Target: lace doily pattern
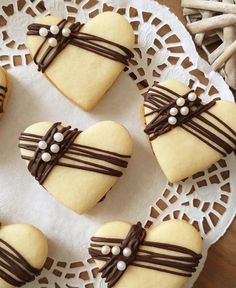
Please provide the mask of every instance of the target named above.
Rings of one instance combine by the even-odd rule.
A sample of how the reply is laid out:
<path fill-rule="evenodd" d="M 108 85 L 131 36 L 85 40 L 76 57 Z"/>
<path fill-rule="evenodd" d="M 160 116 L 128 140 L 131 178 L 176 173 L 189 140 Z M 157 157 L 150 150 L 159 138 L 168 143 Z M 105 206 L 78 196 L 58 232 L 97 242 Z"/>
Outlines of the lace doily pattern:
<path fill-rule="evenodd" d="M 139 88 L 141 96 L 145 94 L 154 81 L 161 81 L 165 79 L 178 79 L 192 87 L 204 100 L 220 97 L 233 101 L 233 96 L 221 77 L 210 69 L 209 65 L 199 58 L 190 36 L 178 19 L 165 7 L 160 5 L 153 0 L 144 1 L 126 0 L 103 0 L 99 1 L 87 0 L 47 0 L 24 1 L 2 0 L 0 6 L 0 64 L 5 67 L 14 69 L 17 65 L 29 65 L 31 61 L 28 51 L 25 46 L 26 34 L 28 24 L 32 23 L 34 17 L 52 14 L 83 22 L 103 11 L 115 11 L 125 16 L 134 28 L 136 40 L 136 45 L 134 49 L 135 57 L 126 71 Z M 146 223 L 147 228 L 164 220 L 175 218 L 184 219 L 195 226 L 200 232 L 205 241 L 204 256 L 198 269 L 185 287 L 191 288 L 203 267 L 208 248 L 223 235 L 234 217 L 236 204 L 236 185 L 232 185 L 235 181 L 234 155 L 230 155 L 225 159 L 220 161 L 204 172 L 200 172 L 188 179 L 174 184 L 168 183 L 162 192 L 158 191 L 159 196 L 154 203 L 150 203 L 150 208 Z M 91 260 L 84 259 L 71 263 L 49 258 L 41 275 L 32 283 L 27 286 L 37 288 L 58 288 L 62 287 L 75 288 L 102 288 L 107 286 L 97 275 L 97 269 Z"/>

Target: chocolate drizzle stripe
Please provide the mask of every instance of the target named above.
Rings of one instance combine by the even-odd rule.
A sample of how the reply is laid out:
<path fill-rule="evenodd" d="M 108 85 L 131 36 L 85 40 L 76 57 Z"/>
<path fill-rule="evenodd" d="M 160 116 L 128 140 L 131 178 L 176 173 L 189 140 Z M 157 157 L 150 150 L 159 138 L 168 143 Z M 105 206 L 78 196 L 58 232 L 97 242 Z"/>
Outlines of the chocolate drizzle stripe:
<path fill-rule="evenodd" d="M 164 100 L 166 99 L 162 99 L 164 98 L 160 96 L 162 95 L 159 94 L 159 98 L 155 98 L 153 97 L 153 99 L 148 101 L 146 101 L 153 105 L 157 105 L 158 107 L 158 108 L 167 104 L 169 103 Z M 149 95 L 154 96 L 156 94 L 151 94 Z M 146 108 L 146 105 L 145 106 Z"/>
<path fill-rule="evenodd" d="M 151 103 L 152 100 L 154 107 L 149 107 L 149 109 L 153 110 L 149 113 L 145 114 L 145 117 L 150 115 L 154 113 L 158 113 L 155 117 L 147 126 L 145 130 L 145 132 L 150 132 L 151 133 L 153 129 L 154 129 L 156 133 L 153 134 L 158 134 L 158 136 L 162 134 L 160 130 L 159 132 L 158 128 L 161 128 L 157 126 L 161 123 L 165 123 L 166 124 L 165 126 L 170 129 L 172 127 L 169 127 L 167 120 L 169 116 L 166 112 L 169 109 L 173 106 L 176 107 L 175 103 L 177 98 L 176 99 L 172 98 L 171 99 L 166 105 L 162 105 L 155 106 L 155 102 L 156 97 L 160 97 L 161 96 L 159 91 L 156 92 L 158 93 L 148 95 L 148 96 L 152 96 L 153 95 L 153 97 L 151 97 L 151 100 L 147 98 L 147 100 L 145 100 L 145 104 L 147 102 Z M 189 93 L 194 92 L 192 91 L 189 92 L 184 95 L 180 97 L 185 98 L 187 97 Z M 195 114 L 193 115 L 196 115 L 197 111 L 193 111 L 191 112 Z M 183 121 L 184 117 L 181 117 L 182 121 Z M 200 99 L 197 101 L 200 102 Z M 146 107 L 146 104 L 143 105 Z M 188 104 L 192 105 L 191 103 Z M 161 115 L 164 114 L 163 116 Z"/>
<path fill-rule="evenodd" d="M 144 106 L 152 111 L 146 113 L 144 117 L 155 115 L 151 121 L 146 125 L 145 132 L 149 137 L 151 142 L 161 135 L 170 131 L 176 127 L 179 126 L 196 137 L 203 142 L 219 153 L 223 156 L 229 154 L 235 150 L 236 142 L 236 131 L 235 131 L 221 119 L 208 110 L 215 105 L 216 101 L 214 100 L 204 105 L 203 105 L 199 97 L 194 101 L 189 101 L 188 96 L 193 90 L 182 96 L 179 95 L 175 92 L 159 84 L 155 88 L 151 88 L 144 98 Z M 175 107 L 177 109 L 176 100 L 179 96 L 185 99 L 185 105 L 191 110 L 187 116 L 177 114 L 177 125 L 171 125 L 167 122 L 170 115 L 169 109 Z M 163 104 L 163 99 L 169 103 Z M 205 112 L 207 117 L 207 118 L 201 114 Z M 193 118 L 197 118 L 198 122 L 194 121 Z M 211 121 L 212 118 L 216 123 L 216 124 Z M 171 94 L 172 96 L 167 95 L 167 93 Z"/>
<path fill-rule="evenodd" d="M 46 28 L 49 32 L 47 36 L 38 49 L 34 57 L 34 61 L 38 66 L 38 70 L 44 72 L 48 67 L 60 53 L 67 45 L 72 45 L 78 47 L 107 58 L 121 63 L 127 66 L 129 65 L 129 60 L 134 57 L 133 53 L 127 48 L 119 44 L 97 36 L 86 33 L 80 32 L 81 28 L 85 25 L 78 22 L 70 24 L 69 28 L 71 32 L 69 37 L 63 37 L 62 32 L 63 28 L 69 25 L 69 22 L 64 19 L 57 24 L 59 31 L 58 35 L 53 35 L 50 31 L 50 25 L 39 24 L 35 23 L 28 26 L 27 36 L 39 36 L 39 31 L 42 27 Z M 42 49 L 47 45 L 47 40 L 52 37 L 56 38 L 57 42 L 58 43 L 56 47 L 47 47 L 42 56 L 38 61 L 38 56 L 42 53 Z M 111 46 L 120 50 L 120 52 L 113 49 L 100 44 L 100 43 L 107 44 Z"/>
<path fill-rule="evenodd" d="M 232 152 L 232 148 L 229 144 L 219 137 L 212 132 L 208 130 L 199 124 L 192 120 L 190 120 L 187 124 L 188 126 L 193 128 L 194 130 L 198 132 L 207 139 L 210 139 L 211 142 L 216 143 L 218 146 L 223 148 L 228 154 Z M 212 125 L 210 127 L 214 128 Z M 204 122 L 205 124 L 205 121 Z"/>
<path fill-rule="evenodd" d="M 105 281 L 108 285 L 109 288 L 113 287 L 124 273 L 124 271 L 119 271 L 116 266 L 119 261 L 124 261 L 126 264 L 126 269 L 130 265 L 176 275 L 187 277 L 191 277 L 192 273 L 195 272 L 202 255 L 196 253 L 190 249 L 180 246 L 171 244 L 147 241 L 144 241 L 146 232 L 142 227 L 140 221 L 137 224 L 132 226 L 128 234 L 125 239 L 98 237 L 92 237 L 89 252 L 94 259 L 106 262 L 99 272 L 102 272 L 102 277 L 106 279 Z M 114 244 L 119 246 L 121 250 L 120 254 L 116 256 L 111 253 L 107 255 L 102 255 L 102 249 L 103 245 L 109 245 L 110 249 Z M 122 250 L 127 247 L 131 249 L 132 254 L 128 257 L 123 256 Z M 156 248 L 160 249 L 164 253 L 147 250 L 147 248 Z M 169 255 L 167 251 L 175 252 L 179 255 Z"/>
<path fill-rule="evenodd" d="M 60 123 L 55 123 L 44 136 L 27 133 L 22 133 L 18 140 L 26 142 L 27 143 L 19 143 L 19 148 L 34 152 L 33 158 L 22 154 L 22 159 L 29 161 L 28 168 L 31 173 L 40 184 L 44 184 L 43 183 L 55 165 L 70 168 L 78 169 L 102 174 L 116 177 L 120 177 L 123 173 L 119 170 L 100 163 L 95 163 L 92 160 L 96 160 L 122 168 L 127 168 L 128 164 L 127 159 L 131 156 L 118 154 L 118 153 L 84 145 L 74 143 L 74 141 L 81 132 L 76 129 L 74 130 L 70 130 L 70 126 L 59 129 Z M 53 154 L 51 161 L 45 163 L 42 159 L 42 154 L 46 152 L 50 153 L 49 149 L 55 142 L 53 138 L 54 134 L 58 132 L 63 134 L 64 138 L 63 142 L 59 143 L 60 147 L 60 151 L 56 154 Z M 46 150 L 41 150 L 38 146 L 39 141 L 44 141 L 48 144 Z M 82 158 L 92 159 L 90 161 Z M 28 144 L 27 142 L 33 142 Z"/>
<path fill-rule="evenodd" d="M 156 81 L 156 83 L 158 86 L 158 88 L 160 88 L 164 90 L 172 95 L 177 97 L 178 99 L 179 95 L 179 94 L 174 91 L 173 90 L 166 87 L 160 84 L 159 85 Z M 171 98 L 173 97 L 168 96 Z"/>
<path fill-rule="evenodd" d="M 92 155 L 90 151 L 84 151 L 81 149 L 79 149 L 75 151 L 82 151 L 80 152 L 76 152 L 72 150 L 68 150 L 67 153 L 68 154 L 76 155 L 80 156 L 89 157 L 87 158 L 98 159 L 99 157 L 99 160 L 105 161 L 114 165 L 121 166 L 119 167 L 127 168 L 127 161 L 125 161 L 122 159 L 121 159 L 111 156 L 108 159 L 106 155 L 97 153 L 92 153 Z"/>
<path fill-rule="evenodd" d="M 236 138 L 234 138 L 230 135 L 228 134 L 218 126 L 215 125 L 205 118 L 202 116 L 200 115 L 196 118 L 198 119 L 209 126 L 211 126 L 215 130 L 225 137 L 226 138 L 232 143 L 235 145 L 236 143 Z M 225 126 L 229 131 L 230 133 L 230 130 Z M 231 146 L 230 149 L 231 151 Z"/>
<path fill-rule="evenodd" d="M 236 137 L 236 131 L 235 131 L 228 125 L 218 117 L 209 111 L 206 111 L 206 113 L 216 120 L 221 124 L 224 126 Z"/>
<path fill-rule="evenodd" d="M 34 278 L 34 276 L 29 275 L 22 273 L 22 268 L 18 266 L 13 266 L 15 265 L 15 261 L 13 260 L 11 260 L 11 258 L 7 256 L 2 253 L 0 253 L 0 257 L 6 256 L 4 260 L 7 261 L 7 264 L 0 260 L 0 266 L 6 269 L 7 270 L 17 278 L 22 280 L 22 282 L 28 282 L 33 280 Z"/>
<path fill-rule="evenodd" d="M 123 239 L 116 238 L 112 238 L 98 237 L 92 237 L 91 240 L 92 242 L 96 242 L 100 243 L 98 242 L 107 243 L 113 243 L 111 244 L 116 243 L 114 244 L 118 243 L 120 244 L 121 242 L 122 244 Z M 90 245 L 94 245 L 93 243 Z"/>
<path fill-rule="evenodd" d="M 20 287 L 26 283 L 31 281 L 34 280 L 35 276 L 39 275 L 40 274 L 42 269 L 38 269 L 31 266 L 23 256 L 19 253 L 10 245 L 5 241 L 1 239 L 0 240 L 0 277 L 5 281 L 11 285 L 15 286 L 16 287 Z"/>
<path fill-rule="evenodd" d="M 64 155 L 63 158 L 66 159 L 72 160 L 80 163 L 85 164 L 89 166 L 91 165 L 92 166 L 96 168 L 91 168 L 86 166 L 72 165 L 70 165 L 74 168 L 91 171 L 95 172 L 99 172 L 99 173 L 108 175 L 113 176 L 119 177 L 122 176 L 122 172 L 116 170 L 109 167 L 108 167 L 91 162 L 82 160 L 79 160 L 75 158 Z M 59 165 L 62 165 L 67 163 L 60 162 Z"/>
<path fill-rule="evenodd" d="M 196 253 L 190 249 L 189 249 L 185 247 L 180 246 L 172 244 L 162 243 L 148 241 L 144 241 L 143 244 L 144 246 L 158 248 L 181 253 L 185 254 L 189 254 L 191 256 L 195 258 L 201 259 L 202 256 Z"/>
<path fill-rule="evenodd" d="M 162 243 L 159 242 L 143 241 L 141 245 L 142 248 L 141 248 L 137 251 L 141 252 L 148 253 L 155 255 L 160 255 L 157 253 L 155 253 L 149 250 L 145 250 L 141 249 L 145 246 L 147 247 L 151 247 L 161 249 L 177 252 L 181 253 L 188 254 L 193 257 L 201 259 L 201 255 L 198 254 L 191 250 L 187 248 L 172 244 Z M 123 239 L 117 238 L 112 238 L 96 237 L 92 237 L 91 240 L 92 242 L 90 246 L 93 247 L 101 248 L 103 245 L 104 244 L 96 244 L 99 243 L 110 243 L 110 245 L 115 244 L 121 244 L 123 241 Z"/>
<path fill-rule="evenodd" d="M 0 85 L 0 89 L 4 91 L 6 93 L 8 89 L 7 88 L 7 87 Z"/>
<path fill-rule="evenodd" d="M 145 258 L 144 258 L 143 254 L 142 256 L 137 255 L 135 260 L 134 263 L 140 262 L 145 263 L 154 264 L 158 266 L 165 266 L 179 270 L 189 272 L 195 272 L 196 270 L 197 269 L 193 268 L 193 260 L 192 263 L 182 263 L 183 261 L 181 258 L 180 262 L 174 261 L 172 259 L 169 261 L 151 257 L 150 256 Z M 151 267 L 153 267 L 152 265 Z"/>
<path fill-rule="evenodd" d="M 0 278 L 4 279 L 3 280 L 11 285 L 13 285 L 15 287 L 20 287 L 25 284 L 24 282 L 20 281 L 17 280 L 12 277 L 0 268 Z M 0 261 L 0 265 L 1 263 L 3 261 Z"/>
<path fill-rule="evenodd" d="M 219 153 L 223 155 L 224 158 L 227 154 L 222 151 L 223 150 L 218 149 L 215 145 L 211 144 L 211 142 L 209 142 L 198 134 L 194 132 L 195 131 L 182 125 L 181 127 L 186 131 L 190 133 L 206 144 L 213 149 Z"/>
<path fill-rule="evenodd" d="M 81 148 L 81 152 L 83 147 L 85 150 L 86 148 L 85 152 L 87 150 L 96 151 L 111 155 L 123 158 L 131 158 L 131 156 L 129 155 L 125 155 L 110 151 L 94 147 L 92 147 L 80 144 L 73 143 L 70 148 L 70 150 L 76 150 Z M 33 142 L 39 142 L 39 140 L 42 140 L 43 136 L 23 132 L 19 138 L 19 140 Z M 38 139 L 33 139 L 33 138 L 37 138 Z"/>
<path fill-rule="evenodd" d="M 5 87 L 1 85 L 0 86 L 0 113 L 3 113 L 4 112 L 3 108 L 4 104 L 4 102 L 6 95 L 8 89 Z"/>
<path fill-rule="evenodd" d="M 192 264 L 193 260 L 191 256 L 187 257 L 168 255 L 159 253 L 153 252 L 149 250 L 139 249 L 138 252 L 142 254 L 144 253 L 145 254 L 149 254 L 153 256 L 151 257 L 163 258 L 163 259 L 167 258 L 169 259 L 182 261 L 187 262 L 191 262 Z M 173 250 L 170 249 L 166 249 L 171 251 Z M 198 255 L 196 256 L 197 258 L 198 256 Z M 175 252 L 177 252 L 176 250 Z M 181 251 L 180 253 L 182 253 Z M 195 257 L 195 255 L 193 256 Z"/>
<path fill-rule="evenodd" d="M 84 161 L 74 157 L 68 156 L 66 155 L 70 154 L 78 156 L 86 157 L 87 158 L 98 159 L 102 161 L 116 165 L 123 168 L 127 168 L 128 164 L 125 160 L 110 156 L 108 158 L 107 155 L 95 153 L 91 153 L 90 151 L 84 150 L 79 148 L 74 151 L 81 151 L 81 153 L 75 152 L 72 150 L 68 149 L 68 150 L 63 157 L 65 159 L 73 160 L 73 161 L 82 163 L 94 166 L 101 168 L 105 170 L 110 169 L 112 169 L 114 176 L 120 176 L 123 174 L 119 171 L 117 171 L 111 168 L 108 168 L 105 166 L 100 165 L 92 162 Z M 23 144 L 19 144 L 19 148 L 25 149 L 31 151 L 35 151 L 37 147 L 37 145 Z M 21 137 L 18 139 L 25 141 L 32 141 L 28 139 L 30 138 Z M 64 163 L 60 162 L 56 165 L 62 166 L 64 165 L 60 165 Z M 26 157 L 28 158 L 24 160 L 31 160 L 31 157 Z M 75 168 L 80 166 L 73 165 L 74 169 Z M 109 171 L 106 172 L 109 174 Z M 34 142 L 38 142 L 37 140 Z"/>
<path fill-rule="evenodd" d="M 125 155 L 114 152 L 101 149 L 97 148 L 84 145 L 78 144 L 73 143 L 70 150 L 76 150 L 76 148 L 79 149 L 77 148 L 82 148 L 86 150 L 96 151 L 111 155 L 123 158 L 130 158 L 130 155 Z"/>

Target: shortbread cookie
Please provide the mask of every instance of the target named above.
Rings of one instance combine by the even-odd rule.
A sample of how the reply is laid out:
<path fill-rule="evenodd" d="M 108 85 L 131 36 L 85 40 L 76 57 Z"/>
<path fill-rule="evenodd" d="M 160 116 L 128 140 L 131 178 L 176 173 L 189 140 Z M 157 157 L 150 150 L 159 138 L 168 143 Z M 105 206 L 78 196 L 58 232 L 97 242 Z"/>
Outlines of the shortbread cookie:
<path fill-rule="evenodd" d="M 40 274 L 48 255 L 48 245 L 47 240 L 43 233 L 35 227 L 31 225 L 27 224 L 17 224 L 13 225 L 4 226 L 0 227 L 0 287 L 3 288 L 20 287 L 29 282 L 33 281 L 36 276 Z"/>
<path fill-rule="evenodd" d="M 0 68 L 0 117 L 5 111 L 6 106 L 8 99 L 8 94 L 9 96 L 8 89 L 9 89 L 7 73 L 5 69 L 1 67 Z"/>
<path fill-rule="evenodd" d="M 161 168 L 170 182 L 175 182 L 186 178 L 211 166 L 211 165 L 235 150 L 236 138 L 236 104 L 232 102 L 224 100 L 213 100 L 207 103 L 203 103 L 199 97 L 191 89 L 181 82 L 173 80 L 168 80 L 158 84 L 156 83 L 149 90 L 144 99 L 144 114 L 146 126 L 145 131 L 149 138 L 154 153 L 159 163 Z"/>
<path fill-rule="evenodd" d="M 102 277 L 107 283 L 109 288 L 122 288 L 126 287 L 133 288 L 181 288 L 194 271 L 195 272 L 201 258 L 202 242 L 200 235 L 196 229 L 185 221 L 174 220 L 164 222 L 158 226 L 147 231 L 143 228 L 140 222 L 135 225 L 119 221 L 107 223 L 100 227 L 91 240 L 91 245 L 89 249 L 90 255 L 94 258 Z"/>
<path fill-rule="evenodd" d="M 129 65 L 129 59 L 133 57 L 131 50 L 134 44 L 134 33 L 131 26 L 124 17 L 114 12 L 104 12 L 93 18 L 88 23 L 84 25 L 80 23 L 71 23 L 58 17 L 49 16 L 39 19 L 35 24 L 31 24 L 28 28 L 28 47 L 35 63 L 38 65 L 38 70 L 44 73 L 45 75 L 58 90 L 72 101 L 87 111 L 91 110 L 103 96 L 111 86 L 125 66 Z"/>
<path fill-rule="evenodd" d="M 20 145 L 22 158 L 26 160 L 28 164 L 28 169 L 38 182 L 59 201 L 69 208 L 78 213 L 82 213 L 86 212 L 93 207 L 96 203 L 100 201 L 122 175 L 125 168 L 127 168 L 129 158 L 132 152 L 132 140 L 127 130 L 119 124 L 111 121 L 104 121 L 96 124 L 83 132 L 76 129 L 72 130 L 71 127 L 64 127 L 57 123 L 43 122 L 37 123 L 27 128 L 20 136 Z"/>

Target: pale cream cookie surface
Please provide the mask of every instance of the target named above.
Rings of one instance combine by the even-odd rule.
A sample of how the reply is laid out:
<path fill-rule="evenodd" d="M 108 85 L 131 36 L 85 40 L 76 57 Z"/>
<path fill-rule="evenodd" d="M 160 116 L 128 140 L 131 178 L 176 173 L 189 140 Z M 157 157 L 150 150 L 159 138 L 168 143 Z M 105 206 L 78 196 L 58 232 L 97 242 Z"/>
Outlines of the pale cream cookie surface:
<path fill-rule="evenodd" d="M 31 266 L 37 269 L 41 269 L 43 267 L 48 255 L 48 244 L 47 239 L 41 231 L 35 227 L 29 224 L 15 224 L 11 225 L 8 225 L 0 227 L 0 240 L 3 240 L 16 250 Z M 5 281 L 0 277 L 0 288 L 11 288 L 16 286 L 11 285 Z M 12 273 L 5 268 L 1 266 L 2 270 L 16 280 L 21 280 L 13 273 Z M 15 267 L 19 265 L 19 267 L 24 268 L 16 262 L 16 264 L 11 264 L 11 267 Z M 6 249 L 7 247 L 0 242 L 0 249 L 2 248 Z M 0 256 L 0 260 L 6 263 L 6 260 Z M 8 249 L 14 256 L 14 252 Z"/>
<path fill-rule="evenodd" d="M 153 151 L 159 163 L 161 168 L 169 181 L 173 183 L 177 181 L 182 180 L 192 175 L 209 167 L 224 156 L 215 150 L 195 136 L 186 131 L 181 127 L 177 126 L 170 131 L 159 136 L 150 142 Z M 222 120 L 236 132 L 236 104 L 232 102 L 224 100 L 218 100 L 214 106 L 209 109 L 210 112 Z M 162 86 L 172 90 L 181 96 L 189 92 L 190 88 L 184 84 L 176 80 L 167 80 L 160 83 Z M 193 118 L 195 122 L 199 123 L 209 131 L 220 137 L 229 144 L 230 140 L 225 137 L 220 133 L 208 126 L 203 124 L 197 119 Z M 226 129 L 217 121 L 203 112 L 202 115 L 212 123 L 224 130 Z M 157 115 L 150 115 L 145 117 L 144 118 L 146 126 Z M 144 115 L 151 111 L 148 107 L 144 107 Z M 232 133 L 229 134 L 235 138 Z"/>
<path fill-rule="evenodd" d="M 201 237 L 198 231 L 191 225 L 185 221 L 177 220 L 165 221 L 158 226 L 148 229 L 144 241 L 148 241 L 176 245 L 187 248 L 198 254 L 201 254 L 203 246 Z M 156 288 L 154 287 L 163 288 L 181 288 L 189 278 L 159 271 L 133 266 L 131 263 L 127 268 L 122 276 L 119 280 L 113 287 L 116 288 L 127 288 L 125 287 L 134 288 Z M 131 224 L 123 221 L 115 221 L 106 223 L 99 228 L 93 236 L 98 237 L 112 238 L 125 239 L 131 227 Z M 180 253 L 172 251 L 168 251 L 164 254 L 175 256 L 180 256 Z M 157 253 L 163 253 L 162 249 L 152 247 L 150 250 Z M 95 260 L 98 267 L 101 268 L 106 262 Z M 141 245 L 140 249 L 145 249 L 145 247 Z"/>
<path fill-rule="evenodd" d="M 76 47 L 72 45 L 68 45 L 54 60 L 45 71 L 45 75 L 62 94 L 86 111 L 90 111 L 104 95 L 114 82 L 124 68 L 124 64 L 107 58 L 81 48 Z M 134 43 L 134 33 L 132 27 L 124 17 L 114 12 L 104 12 L 95 17 L 90 20 L 82 27 L 81 32 L 98 36 L 121 45 L 132 50 Z M 32 57 L 34 57 L 43 41 L 45 37 L 37 36 L 28 36 L 28 47 Z M 38 24 L 57 25 L 62 19 L 58 17 L 50 16 L 36 20 Z M 106 43 L 101 44 L 118 52 L 120 50 Z"/>
<path fill-rule="evenodd" d="M 112 187 L 119 178 L 112 176 L 99 173 L 72 168 L 64 167 L 56 165 L 52 170 L 42 185 L 49 192 L 60 202 L 67 207 L 80 214 L 87 212 L 101 200 Z M 74 141 L 74 144 L 78 144 L 113 152 L 123 155 L 131 155 L 133 146 L 131 137 L 127 129 L 118 123 L 111 121 L 102 121 L 104 122 L 99 122 L 79 134 Z M 29 127 L 23 132 L 44 136 L 53 123 L 49 122 L 40 122 Z M 85 156 L 80 155 L 79 159 L 83 161 L 89 161 L 95 164 L 113 168 L 124 173 L 124 168 L 120 167 L 102 160 L 103 159 L 95 159 Z M 21 154 L 23 155 L 32 157 L 35 153 L 21 148 Z M 62 158 L 60 161 L 73 164 L 75 162 Z M 20 141 L 21 145 L 25 143 L 30 144 L 28 141 Z M 124 159 L 128 161 L 130 159 Z"/>

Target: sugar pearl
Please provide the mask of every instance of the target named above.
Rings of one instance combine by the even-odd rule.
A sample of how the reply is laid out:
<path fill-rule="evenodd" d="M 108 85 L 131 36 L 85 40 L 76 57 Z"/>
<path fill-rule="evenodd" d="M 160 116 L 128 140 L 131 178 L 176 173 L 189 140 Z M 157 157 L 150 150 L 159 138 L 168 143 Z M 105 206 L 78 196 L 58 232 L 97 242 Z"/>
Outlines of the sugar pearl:
<path fill-rule="evenodd" d="M 42 154 L 41 159 L 45 162 L 49 162 L 51 159 L 51 155 L 48 153 L 46 152 Z"/>
<path fill-rule="evenodd" d="M 44 27 L 43 27 L 39 29 L 39 35 L 42 37 L 46 37 L 48 34 L 48 30 Z"/>
<path fill-rule="evenodd" d="M 52 146 L 51 144 L 50 151 L 53 153 L 58 153 L 60 150 L 60 146 L 57 144 L 53 144 Z"/>
<path fill-rule="evenodd" d="M 170 115 L 175 116 L 178 114 L 178 109 L 174 107 L 170 109 Z"/>
<path fill-rule="evenodd" d="M 47 147 L 47 143 L 44 141 L 39 141 L 38 146 L 40 149 L 45 150 Z"/>
<path fill-rule="evenodd" d="M 111 248 L 113 249 L 111 251 L 113 255 L 119 255 L 120 253 L 120 247 L 119 246 L 115 246 Z"/>
<path fill-rule="evenodd" d="M 183 106 L 185 103 L 185 99 L 183 97 L 179 97 L 176 101 L 177 106 Z"/>
<path fill-rule="evenodd" d="M 101 250 L 101 253 L 104 255 L 108 255 L 109 254 L 111 249 L 110 248 L 108 245 L 104 245 Z"/>
<path fill-rule="evenodd" d="M 68 28 L 63 28 L 62 33 L 63 36 L 65 37 L 69 37 L 71 33 L 71 30 Z"/>
<path fill-rule="evenodd" d="M 197 99 L 197 95 L 193 92 L 191 92 L 190 94 L 189 92 L 188 99 L 188 100 L 192 102 L 196 100 Z"/>
<path fill-rule="evenodd" d="M 117 264 L 117 269 L 120 271 L 124 271 L 126 268 L 126 263 L 123 261 L 119 261 Z"/>
<path fill-rule="evenodd" d="M 58 132 L 56 133 L 55 133 L 53 137 L 56 142 L 62 142 L 64 139 L 64 135 L 62 133 Z"/>
<path fill-rule="evenodd" d="M 127 257 L 131 256 L 132 252 L 132 250 L 128 247 L 127 247 L 123 249 L 123 254 L 126 258 Z"/>
<path fill-rule="evenodd" d="M 53 24 L 50 28 L 50 32 L 55 35 L 57 35 L 58 34 L 60 30 L 58 26 L 54 25 Z"/>
<path fill-rule="evenodd" d="M 174 117 L 172 116 L 168 118 L 168 123 L 171 125 L 175 125 L 177 123 L 177 119 Z"/>
<path fill-rule="evenodd" d="M 189 114 L 189 108 L 185 106 L 181 108 L 180 111 L 181 115 L 185 116 Z"/>
<path fill-rule="evenodd" d="M 56 39 L 52 37 L 52 38 L 49 39 L 48 42 L 51 47 L 56 47 L 58 42 L 57 43 L 57 39 Z"/>

